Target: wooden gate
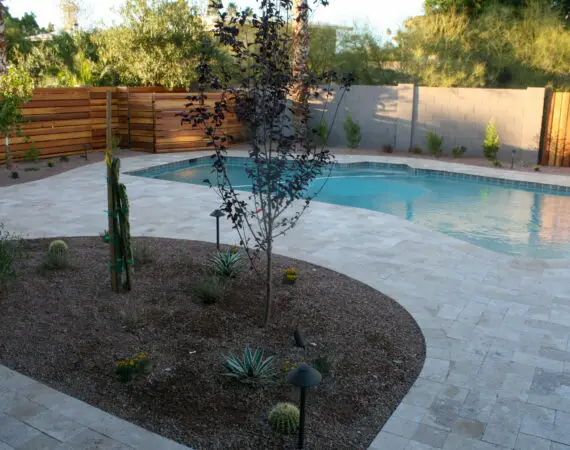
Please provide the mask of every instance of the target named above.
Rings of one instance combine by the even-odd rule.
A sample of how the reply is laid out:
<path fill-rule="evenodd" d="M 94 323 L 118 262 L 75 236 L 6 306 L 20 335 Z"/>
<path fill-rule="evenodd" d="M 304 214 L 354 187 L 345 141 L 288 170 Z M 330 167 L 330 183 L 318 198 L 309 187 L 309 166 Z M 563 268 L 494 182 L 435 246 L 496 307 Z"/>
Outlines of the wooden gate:
<path fill-rule="evenodd" d="M 547 91 L 547 95 L 545 103 L 545 111 L 541 147 L 541 152 L 540 165 L 570 167 L 570 92 L 557 92 Z"/>

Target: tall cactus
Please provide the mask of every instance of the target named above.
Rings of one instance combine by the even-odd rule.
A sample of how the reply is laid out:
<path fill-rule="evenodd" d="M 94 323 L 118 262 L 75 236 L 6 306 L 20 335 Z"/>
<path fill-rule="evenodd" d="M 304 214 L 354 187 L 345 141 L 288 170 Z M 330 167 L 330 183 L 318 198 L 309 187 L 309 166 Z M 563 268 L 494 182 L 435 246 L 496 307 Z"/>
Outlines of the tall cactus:
<path fill-rule="evenodd" d="M 106 158 L 109 188 L 110 189 L 108 213 L 112 220 L 109 221 L 110 228 L 106 240 L 110 243 L 111 259 L 111 270 L 115 272 L 117 283 L 111 283 L 117 285 L 112 287 L 119 291 L 121 285 L 127 290 L 131 290 L 132 286 L 133 256 L 132 251 L 130 231 L 129 208 L 129 203 L 125 185 L 119 182 L 120 168 L 120 159 L 112 156 L 109 151 Z"/>

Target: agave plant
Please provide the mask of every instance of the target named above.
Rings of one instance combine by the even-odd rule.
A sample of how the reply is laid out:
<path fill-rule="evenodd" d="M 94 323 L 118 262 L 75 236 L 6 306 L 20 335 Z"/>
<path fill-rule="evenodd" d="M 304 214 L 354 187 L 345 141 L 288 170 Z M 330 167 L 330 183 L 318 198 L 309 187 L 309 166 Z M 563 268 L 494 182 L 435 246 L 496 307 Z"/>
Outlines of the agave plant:
<path fill-rule="evenodd" d="M 244 382 L 257 382 L 267 380 L 275 375 L 274 362 L 275 356 L 264 357 L 264 352 L 259 349 L 252 350 L 248 347 L 245 347 L 242 358 L 238 355 L 232 353 L 223 365 L 226 371 L 223 375 L 239 379 Z"/>
<path fill-rule="evenodd" d="M 237 252 L 233 252 L 230 250 L 223 252 L 217 252 L 215 256 L 212 257 L 210 261 L 213 272 L 217 275 L 221 277 L 230 278 L 235 278 L 238 274 L 241 269 L 241 255 Z"/>

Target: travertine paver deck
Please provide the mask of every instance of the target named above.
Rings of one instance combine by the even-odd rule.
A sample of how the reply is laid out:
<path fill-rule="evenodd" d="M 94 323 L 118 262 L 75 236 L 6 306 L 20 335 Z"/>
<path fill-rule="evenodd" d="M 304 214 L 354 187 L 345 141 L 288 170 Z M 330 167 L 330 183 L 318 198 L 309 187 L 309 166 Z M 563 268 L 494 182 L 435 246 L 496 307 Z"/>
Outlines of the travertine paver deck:
<path fill-rule="evenodd" d="M 77 450 L 81 449 L 122 450 L 136 449 L 145 450 L 188 450 L 188 447 L 178 444 L 111 415 L 0 365 L 0 450 Z"/>
<path fill-rule="evenodd" d="M 473 449 L 570 449 L 570 295 L 568 288 L 570 277 L 570 261 L 515 258 L 491 252 L 388 215 L 371 211 L 315 202 L 294 231 L 277 240 L 275 247 L 278 253 L 316 263 L 356 278 L 395 298 L 415 317 L 426 338 L 427 358 L 421 375 L 372 445 L 372 449 L 402 450 L 442 448 L 448 450 Z M 32 237 L 96 235 L 106 227 L 104 165 L 96 164 L 40 181 L 0 189 L 0 217 L 8 227 Z M 218 202 L 216 193 L 206 187 L 123 175 L 131 198 L 132 234 L 212 241 L 215 236 L 214 221 L 209 215 Z M 414 166 L 492 175 L 570 185 L 569 179 L 553 175 L 530 174 L 412 159 L 409 163 Z M 137 157 L 123 160 L 124 171 L 192 157 L 178 154 Z M 222 240 L 230 244 L 238 242 L 228 223 L 222 223 Z M 340 160 L 387 160 L 381 157 L 346 156 Z M 408 162 L 391 156 L 388 163 Z"/>

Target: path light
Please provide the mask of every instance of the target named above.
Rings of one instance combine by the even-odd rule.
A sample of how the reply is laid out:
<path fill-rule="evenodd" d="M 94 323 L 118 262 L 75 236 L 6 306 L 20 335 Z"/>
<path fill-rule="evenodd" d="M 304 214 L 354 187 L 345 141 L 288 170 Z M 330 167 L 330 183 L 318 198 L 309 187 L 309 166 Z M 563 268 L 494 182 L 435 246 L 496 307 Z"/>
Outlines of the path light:
<path fill-rule="evenodd" d="M 511 165 L 510 168 L 512 170 L 514 166 L 514 160 L 516 152 L 516 149 L 512 149 Z"/>
<path fill-rule="evenodd" d="M 300 397 L 300 413 L 299 434 L 298 449 L 303 449 L 304 445 L 305 408 L 306 394 L 307 388 L 312 386 L 317 385 L 321 382 L 322 376 L 318 371 L 303 363 L 293 370 L 288 373 L 287 376 L 288 382 L 294 386 L 301 388 Z"/>
<path fill-rule="evenodd" d="M 215 217 L 216 219 L 216 245 L 218 252 L 220 249 L 220 229 L 219 227 L 220 217 L 224 216 L 224 214 L 221 210 L 217 209 L 210 214 L 211 217 Z"/>

